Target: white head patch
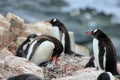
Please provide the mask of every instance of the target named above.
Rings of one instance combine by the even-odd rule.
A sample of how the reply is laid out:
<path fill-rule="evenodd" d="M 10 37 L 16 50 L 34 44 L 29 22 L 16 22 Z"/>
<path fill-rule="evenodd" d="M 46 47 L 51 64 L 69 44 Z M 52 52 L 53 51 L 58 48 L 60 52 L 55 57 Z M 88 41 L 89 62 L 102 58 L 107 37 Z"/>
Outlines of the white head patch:
<path fill-rule="evenodd" d="M 57 21 L 56 17 L 54 20 L 53 18 L 53 22 L 56 22 Z"/>
<path fill-rule="evenodd" d="M 93 31 L 94 33 L 98 31 L 98 29 L 96 29 Z"/>
<path fill-rule="evenodd" d="M 113 73 L 107 72 L 109 74 L 110 80 L 115 80 L 112 74 Z"/>

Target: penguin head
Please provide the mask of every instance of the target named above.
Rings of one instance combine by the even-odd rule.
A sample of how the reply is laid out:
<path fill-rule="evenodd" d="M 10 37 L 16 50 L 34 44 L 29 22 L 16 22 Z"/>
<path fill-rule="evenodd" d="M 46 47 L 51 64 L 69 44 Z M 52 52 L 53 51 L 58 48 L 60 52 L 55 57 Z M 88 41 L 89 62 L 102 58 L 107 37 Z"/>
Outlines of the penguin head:
<path fill-rule="evenodd" d="M 104 72 L 102 73 L 98 76 L 97 80 L 115 80 L 113 75 L 111 74 L 113 73 L 108 72 Z"/>
<path fill-rule="evenodd" d="M 29 42 L 32 42 L 35 37 L 36 39 L 37 35 L 35 34 L 30 34 L 27 38 L 28 43 Z"/>
<path fill-rule="evenodd" d="M 54 18 L 50 20 L 50 22 L 52 25 L 53 26 L 59 26 L 61 22 L 56 18 Z"/>
<path fill-rule="evenodd" d="M 89 32 L 85 32 L 90 35 L 91 35 L 96 38 L 105 36 L 105 34 L 102 30 L 98 29 L 96 29 L 94 30 Z"/>

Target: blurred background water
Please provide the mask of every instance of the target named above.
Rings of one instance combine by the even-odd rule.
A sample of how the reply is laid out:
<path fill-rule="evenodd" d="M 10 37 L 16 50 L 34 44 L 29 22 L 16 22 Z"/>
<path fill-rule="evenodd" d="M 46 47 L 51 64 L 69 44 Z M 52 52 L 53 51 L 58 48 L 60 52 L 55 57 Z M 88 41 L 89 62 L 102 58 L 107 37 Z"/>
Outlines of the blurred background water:
<path fill-rule="evenodd" d="M 92 51 L 92 37 L 87 35 L 86 32 L 93 29 L 98 28 L 102 29 L 106 34 L 108 34 L 114 43 L 117 50 L 118 59 L 120 60 L 120 0 L 0 0 L 0 13 L 4 15 L 8 12 L 11 12 L 23 18 L 27 22 L 35 22 L 52 19 L 53 18 L 57 18 L 61 20 L 65 25 L 69 31 L 73 31 L 75 34 L 75 39 L 76 43 L 80 44 L 88 48 L 91 54 L 93 54 Z"/>

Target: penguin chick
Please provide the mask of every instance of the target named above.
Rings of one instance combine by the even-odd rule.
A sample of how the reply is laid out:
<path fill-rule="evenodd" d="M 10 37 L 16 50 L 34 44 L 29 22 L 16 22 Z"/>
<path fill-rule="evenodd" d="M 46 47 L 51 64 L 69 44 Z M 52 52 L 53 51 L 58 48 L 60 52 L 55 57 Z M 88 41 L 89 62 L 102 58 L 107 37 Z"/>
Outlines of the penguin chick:
<path fill-rule="evenodd" d="M 29 45 L 34 39 L 35 38 L 38 36 L 35 34 L 30 34 L 27 38 L 18 48 L 16 52 L 16 56 L 21 57 L 25 57 L 25 51 Z"/>
<path fill-rule="evenodd" d="M 105 72 L 101 73 L 98 77 L 97 80 L 115 80 L 113 75 L 109 72 Z"/>
<path fill-rule="evenodd" d="M 56 64 L 59 57 L 63 50 L 63 47 L 61 42 L 54 37 L 45 35 L 42 35 L 40 36 L 34 39 L 36 40 L 32 41 L 32 42 L 29 46 L 26 52 L 26 58 L 31 61 L 37 65 L 41 65 L 42 67 L 41 63 L 42 64 L 45 62 L 49 61 L 53 61 L 54 59 L 55 63 L 54 61 L 53 65 Z"/>
<path fill-rule="evenodd" d="M 14 76 L 7 79 L 8 80 L 43 80 L 41 78 L 35 75 L 29 74 L 22 74 L 20 75 Z"/>
<path fill-rule="evenodd" d="M 119 73 L 117 71 L 117 62 L 116 51 L 114 46 L 112 42 L 108 36 L 101 30 L 100 29 L 96 29 L 90 32 L 88 32 L 86 33 L 93 36 L 93 50 L 95 59 L 95 63 L 99 69 L 103 69 L 102 70 L 110 72 L 114 75 L 119 75 Z"/>

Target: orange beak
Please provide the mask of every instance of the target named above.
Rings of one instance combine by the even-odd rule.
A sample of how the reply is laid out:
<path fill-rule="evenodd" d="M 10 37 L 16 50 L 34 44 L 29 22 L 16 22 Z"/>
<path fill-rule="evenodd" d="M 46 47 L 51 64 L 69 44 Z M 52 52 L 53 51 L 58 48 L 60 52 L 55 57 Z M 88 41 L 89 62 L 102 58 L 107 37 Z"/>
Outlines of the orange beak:
<path fill-rule="evenodd" d="M 85 32 L 90 35 L 93 33 L 91 32 Z"/>

